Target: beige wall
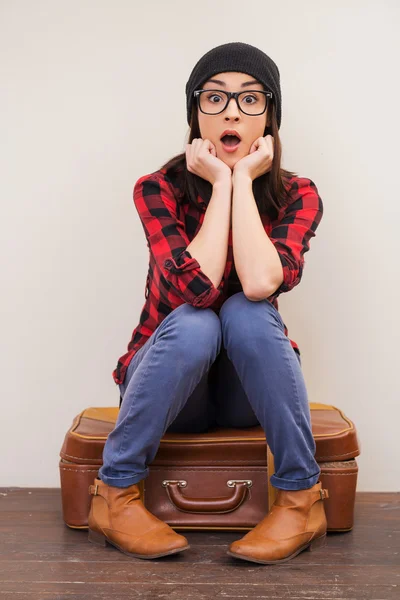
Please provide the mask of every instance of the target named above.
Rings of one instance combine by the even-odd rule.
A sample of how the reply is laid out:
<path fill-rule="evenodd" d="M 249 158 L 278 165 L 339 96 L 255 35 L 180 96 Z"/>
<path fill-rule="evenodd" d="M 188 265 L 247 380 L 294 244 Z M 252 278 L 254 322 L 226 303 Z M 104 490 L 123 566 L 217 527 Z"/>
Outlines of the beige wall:
<path fill-rule="evenodd" d="M 280 295 L 280 309 L 292 337 L 300 346 L 309 399 L 338 406 L 357 424 L 361 445 L 358 490 L 400 491 L 399 414 L 399 207 L 398 162 L 399 129 L 398 38 L 399 8 L 396 1 L 278 2 L 255 0 L 250 5 L 241 0 L 188 2 L 78 1 L 3 1 L 0 6 L 1 144 L 2 375 L 1 382 L 2 417 L 0 486 L 59 486 L 58 455 L 66 431 L 75 415 L 87 406 L 117 406 L 119 395 L 111 375 L 118 357 L 124 353 L 143 304 L 148 249 L 132 200 L 132 186 L 141 175 L 156 170 L 167 158 L 183 150 L 186 141 L 185 84 L 194 63 L 210 48 L 229 41 L 244 41 L 260 47 L 278 63 L 282 78 L 284 166 L 316 182 L 326 211 L 308 254 L 302 283 L 289 294 Z"/>

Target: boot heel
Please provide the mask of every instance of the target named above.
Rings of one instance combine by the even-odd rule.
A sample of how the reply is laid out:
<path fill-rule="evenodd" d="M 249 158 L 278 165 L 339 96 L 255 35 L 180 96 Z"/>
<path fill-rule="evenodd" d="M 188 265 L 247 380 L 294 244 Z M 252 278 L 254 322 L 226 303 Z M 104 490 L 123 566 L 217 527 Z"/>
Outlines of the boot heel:
<path fill-rule="evenodd" d="M 325 547 L 327 542 L 326 534 L 324 534 L 324 535 L 317 538 L 311 542 L 307 549 L 310 551 L 313 551 L 321 547 Z"/>
<path fill-rule="evenodd" d="M 93 531 L 89 529 L 88 538 L 89 541 L 95 544 L 97 544 L 106 547 L 107 544 L 105 536 L 100 533 Z"/>

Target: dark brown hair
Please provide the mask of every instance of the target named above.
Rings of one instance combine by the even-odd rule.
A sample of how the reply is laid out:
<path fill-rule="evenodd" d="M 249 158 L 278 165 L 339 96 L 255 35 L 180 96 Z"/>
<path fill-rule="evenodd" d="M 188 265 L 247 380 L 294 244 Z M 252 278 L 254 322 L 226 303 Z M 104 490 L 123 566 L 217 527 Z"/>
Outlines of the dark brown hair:
<path fill-rule="evenodd" d="M 275 105 L 273 99 L 268 103 L 269 124 L 267 123 L 263 136 L 270 134 L 274 139 L 274 154 L 272 167 L 270 171 L 257 178 L 253 182 L 253 192 L 259 213 L 268 215 L 272 219 L 277 218 L 279 209 L 289 200 L 289 196 L 287 182 L 298 174 L 281 168 L 282 145 L 280 140 L 276 117 Z M 167 175 L 178 176 L 182 177 L 181 185 L 183 193 L 193 205 L 198 208 L 197 195 L 208 202 L 212 194 L 212 184 L 206 180 L 189 171 L 186 166 L 186 152 L 182 152 L 169 160 L 159 169 L 165 169 Z M 198 109 L 194 102 L 192 111 L 188 144 L 196 138 L 201 138 L 198 120 Z"/>

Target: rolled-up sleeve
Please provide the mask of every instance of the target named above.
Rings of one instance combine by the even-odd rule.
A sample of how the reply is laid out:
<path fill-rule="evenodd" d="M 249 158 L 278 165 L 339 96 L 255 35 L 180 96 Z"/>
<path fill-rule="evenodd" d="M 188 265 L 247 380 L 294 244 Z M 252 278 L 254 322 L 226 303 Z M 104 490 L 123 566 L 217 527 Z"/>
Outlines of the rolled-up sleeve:
<path fill-rule="evenodd" d="M 186 249 L 190 242 L 185 230 L 185 226 L 179 216 L 177 200 L 170 183 L 161 174 L 151 174 L 140 177 L 134 185 L 133 196 L 134 202 L 145 233 L 148 246 L 161 273 L 170 288 L 185 302 L 194 306 L 204 308 L 211 306 L 222 293 L 221 285 L 217 289 L 207 275 L 203 272 L 199 263 Z"/>
<path fill-rule="evenodd" d="M 283 273 L 283 282 L 271 296 L 275 299 L 281 292 L 288 292 L 301 282 L 304 266 L 304 255 L 310 248 L 310 239 L 314 236 L 323 214 L 323 204 L 315 183 L 307 178 L 297 178 L 292 185 L 290 191 L 292 199 L 289 203 L 281 220 L 271 231 L 269 236 L 277 251 L 282 265 Z"/>

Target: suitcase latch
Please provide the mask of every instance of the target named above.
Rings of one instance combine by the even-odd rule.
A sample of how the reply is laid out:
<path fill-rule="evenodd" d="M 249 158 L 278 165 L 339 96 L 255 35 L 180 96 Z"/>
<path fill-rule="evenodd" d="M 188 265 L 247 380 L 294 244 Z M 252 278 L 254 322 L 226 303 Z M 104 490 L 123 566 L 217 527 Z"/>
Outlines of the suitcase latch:
<path fill-rule="evenodd" d="M 187 481 L 183 480 L 165 480 L 161 483 L 163 487 L 167 487 L 170 483 L 177 483 L 178 485 L 178 487 L 186 487 L 187 485 Z"/>
<path fill-rule="evenodd" d="M 245 483 L 248 488 L 252 487 L 252 480 L 229 480 L 228 479 L 227 484 L 229 487 L 236 487 L 234 486 L 238 483 Z"/>

